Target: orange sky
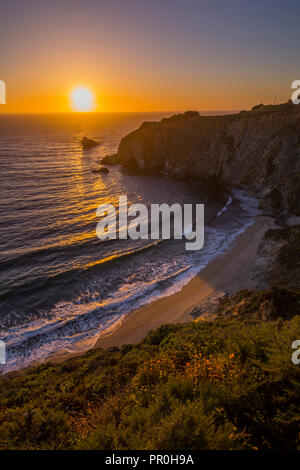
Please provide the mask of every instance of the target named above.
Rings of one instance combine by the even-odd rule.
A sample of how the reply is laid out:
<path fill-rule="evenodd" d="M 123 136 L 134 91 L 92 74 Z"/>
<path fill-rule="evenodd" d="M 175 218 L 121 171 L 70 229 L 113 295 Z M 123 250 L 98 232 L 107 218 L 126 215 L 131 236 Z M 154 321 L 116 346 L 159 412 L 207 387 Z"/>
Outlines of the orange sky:
<path fill-rule="evenodd" d="M 239 0 L 181 1 L 177 0 L 144 2 L 140 0 L 62 0 L 17 2 L 13 0 L 1 6 L 1 20 L 0 41 L 2 45 L 0 79 L 7 83 L 7 105 L 0 105 L 0 112 L 71 112 L 69 97 L 71 89 L 77 85 L 84 85 L 94 91 L 96 99 L 96 111 L 103 112 L 205 110 L 247 109 L 260 102 L 273 103 L 276 95 L 280 103 L 290 98 L 292 81 L 298 79 L 298 51 L 296 46 L 300 39 L 299 15 L 283 7 L 281 2 L 274 0 L 270 10 L 268 2 Z M 300 7 L 296 1 L 295 8 Z"/>
<path fill-rule="evenodd" d="M 247 109 L 260 102 L 273 103 L 276 93 L 278 101 L 286 101 L 290 96 L 290 83 L 278 89 L 265 90 L 261 87 L 249 84 L 230 83 L 229 81 L 221 86 L 214 80 L 203 81 L 196 86 L 190 82 L 185 90 L 184 84 L 178 82 L 165 88 L 158 89 L 154 86 L 145 82 L 131 86 L 127 86 L 121 81 L 114 84 L 112 80 L 102 78 L 99 82 L 87 76 L 76 82 L 67 77 L 61 76 L 60 82 L 53 88 L 41 79 L 34 87 L 30 85 L 19 87 L 10 87 L 10 83 L 6 84 L 7 88 L 6 105 L 0 106 L 0 112 L 13 113 L 18 112 L 22 113 L 37 112 L 68 112 L 73 111 L 70 100 L 70 91 L 77 85 L 88 87 L 93 93 L 95 97 L 95 112 L 128 112 L 151 111 L 176 111 L 190 109 L 206 110 Z"/>

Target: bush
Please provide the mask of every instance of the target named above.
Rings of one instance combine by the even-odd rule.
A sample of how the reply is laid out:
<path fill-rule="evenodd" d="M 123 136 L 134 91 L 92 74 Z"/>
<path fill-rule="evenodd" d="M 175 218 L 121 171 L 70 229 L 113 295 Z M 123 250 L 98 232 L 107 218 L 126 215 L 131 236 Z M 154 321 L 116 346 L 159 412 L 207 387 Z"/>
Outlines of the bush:
<path fill-rule="evenodd" d="M 257 316 L 248 315 L 250 308 L 254 310 L 258 297 L 264 301 L 266 297 L 254 295 L 252 291 L 234 296 L 231 305 L 243 304 L 248 313 L 240 318 L 221 319 L 211 322 L 195 322 L 177 325 L 165 325 L 150 333 L 141 344 L 108 351 L 94 350 L 61 364 L 39 366 L 22 373 L 3 376 L 0 381 L 0 449 L 7 449 L 212 449 L 295 449 L 299 448 L 300 367 L 291 363 L 291 343 L 300 337 L 300 317 L 263 321 Z"/>

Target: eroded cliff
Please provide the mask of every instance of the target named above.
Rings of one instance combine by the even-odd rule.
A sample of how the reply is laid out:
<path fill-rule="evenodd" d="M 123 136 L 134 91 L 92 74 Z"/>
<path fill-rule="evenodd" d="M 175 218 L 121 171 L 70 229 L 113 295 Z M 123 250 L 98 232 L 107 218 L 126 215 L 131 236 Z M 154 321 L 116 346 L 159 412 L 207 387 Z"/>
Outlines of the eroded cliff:
<path fill-rule="evenodd" d="M 207 178 L 216 177 L 225 183 L 234 186 L 242 184 L 247 185 L 261 197 L 261 207 L 269 214 L 283 217 L 300 216 L 300 187 L 299 183 L 300 153 L 300 106 L 287 103 L 279 106 L 258 106 L 247 112 L 224 116 L 201 116 L 196 112 L 189 112 L 163 119 L 159 122 L 146 122 L 140 128 L 123 138 L 118 149 L 117 160 L 123 165 L 144 171 L 157 170 L 178 178 Z"/>

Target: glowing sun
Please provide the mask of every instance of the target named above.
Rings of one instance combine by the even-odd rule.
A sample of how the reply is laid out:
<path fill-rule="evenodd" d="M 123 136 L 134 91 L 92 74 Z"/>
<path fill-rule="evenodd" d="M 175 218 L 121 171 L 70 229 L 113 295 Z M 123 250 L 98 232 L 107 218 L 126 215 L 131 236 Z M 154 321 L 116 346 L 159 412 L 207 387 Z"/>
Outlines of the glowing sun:
<path fill-rule="evenodd" d="M 70 96 L 71 106 L 74 111 L 90 111 L 94 110 L 95 106 L 94 95 L 92 91 L 86 87 L 80 86 L 81 87 L 77 87 L 72 90 Z"/>

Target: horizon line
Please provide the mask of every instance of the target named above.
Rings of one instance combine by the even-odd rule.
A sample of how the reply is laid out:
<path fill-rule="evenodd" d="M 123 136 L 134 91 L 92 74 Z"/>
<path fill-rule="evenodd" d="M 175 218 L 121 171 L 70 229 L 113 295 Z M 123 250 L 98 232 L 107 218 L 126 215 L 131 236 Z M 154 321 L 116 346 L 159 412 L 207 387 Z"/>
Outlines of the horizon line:
<path fill-rule="evenodd" d="M 203 112 L 238 112 L 249 109 L 234 109 L 230 108 L 226 109 L 195 109 L 185 108 L 187 109 L 175 110 L 159 110 L 149 111 L 145 110 L 141 111 L 85 111 L 87 112 L 79 111 L 46 111 L 14 112 L 15 111 L 1 112 L 0 110 L 0 115 L 30 115 L 37 114 L 35 115 L 50 114 L 65 114 L 84 115 L 107 114 L 142 114 L 146 113 L 150 114 L 163 113 L 184 113 L 190 111 L 195 111 L 200 113 Z"/>

